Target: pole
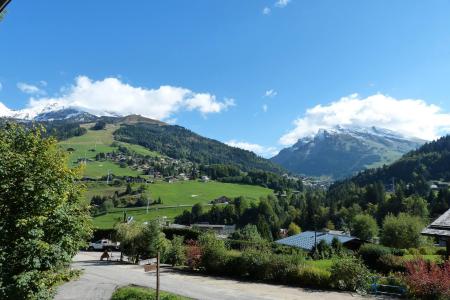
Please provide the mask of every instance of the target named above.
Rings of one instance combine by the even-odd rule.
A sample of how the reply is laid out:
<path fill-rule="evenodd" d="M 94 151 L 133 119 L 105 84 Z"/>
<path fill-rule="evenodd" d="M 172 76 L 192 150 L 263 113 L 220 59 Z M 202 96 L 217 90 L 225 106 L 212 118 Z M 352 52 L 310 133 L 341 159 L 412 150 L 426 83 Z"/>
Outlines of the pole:
<path fill-rule="evenodd" d="M 160 300 L 160 253 L 158 250 L 157 255 L 157 271 L 156 291 L 156 300 Z"/>

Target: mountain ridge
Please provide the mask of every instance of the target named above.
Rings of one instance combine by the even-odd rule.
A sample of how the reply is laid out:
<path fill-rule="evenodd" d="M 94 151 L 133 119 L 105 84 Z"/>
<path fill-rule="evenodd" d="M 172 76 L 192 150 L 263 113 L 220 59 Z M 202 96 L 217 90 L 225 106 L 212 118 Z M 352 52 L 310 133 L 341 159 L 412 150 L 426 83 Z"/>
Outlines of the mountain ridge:
<path fill-rule="evenodd" d="M 281 150 L 278 155 L 270 159 L 294 173 L 317 177 L 326 176 L 335 179 L 341 179 L 352 175 L 369 168 L 378 167 L 382 165 L 391 163 L 398 159 L 404 154 L 415 149 L 426 141 L 415 138 L 406 137 L 394 131 L 373 126 L 369 127 L 359 127 L 353 126 L 349 127 L 339 126 L 326 129 L 319 129 L 315 135 L 305 137 L 300 139 L 292 146 Z"/>

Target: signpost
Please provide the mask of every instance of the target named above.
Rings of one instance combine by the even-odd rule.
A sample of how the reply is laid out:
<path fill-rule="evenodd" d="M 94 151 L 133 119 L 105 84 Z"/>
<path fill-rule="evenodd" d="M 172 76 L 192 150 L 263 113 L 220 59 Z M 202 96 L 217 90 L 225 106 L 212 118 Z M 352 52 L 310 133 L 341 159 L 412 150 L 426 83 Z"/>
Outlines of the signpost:
<path fill-rule="evenodd" d="M 156 300 L 159 300 L 160 298 L 160 253 L 158 250 L 157 257 L 157 271 L 156 269 L 157 274 L 156 291 Z"/>

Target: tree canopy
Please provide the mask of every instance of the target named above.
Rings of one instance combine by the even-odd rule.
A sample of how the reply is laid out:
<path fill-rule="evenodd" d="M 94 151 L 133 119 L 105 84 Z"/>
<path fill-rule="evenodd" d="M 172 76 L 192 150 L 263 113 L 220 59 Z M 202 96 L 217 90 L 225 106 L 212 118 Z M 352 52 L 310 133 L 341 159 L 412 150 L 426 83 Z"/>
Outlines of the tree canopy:
<path fill-rule="evenodd" d="M 80 197 L 80 187 L 74 182 L 78 175 L 76 171 L 68 167 L 65 154 L 58 147 L 54 138 L 44 138 L 44 131 L 38 128 L 26 129 L 18 125 L 6 125 L 0 132 L 0 216 L 0 291 L 0 299 L 48 299 L 52 297 L 52 286 L 58 281 L 58 277 L 90 235 L 90 220 L 88 207 Z"/>

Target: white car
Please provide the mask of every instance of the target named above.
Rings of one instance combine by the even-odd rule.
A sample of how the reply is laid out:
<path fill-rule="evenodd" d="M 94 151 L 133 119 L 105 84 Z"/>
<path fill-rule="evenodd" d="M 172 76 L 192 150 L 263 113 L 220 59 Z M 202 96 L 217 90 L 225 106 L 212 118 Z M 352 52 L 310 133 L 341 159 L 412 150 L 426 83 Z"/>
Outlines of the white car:
<path fill-rule="evenodd" d="M 113 242 L 110 240 L 106 239 L 102 239 L 97 241 L 89 243 L 88 250 L 92 251 L 93 250 L 104 250 L 106 249 L 111 250 L 118 250 L 120 245 L 120 243 L 118 242 Z"/>

